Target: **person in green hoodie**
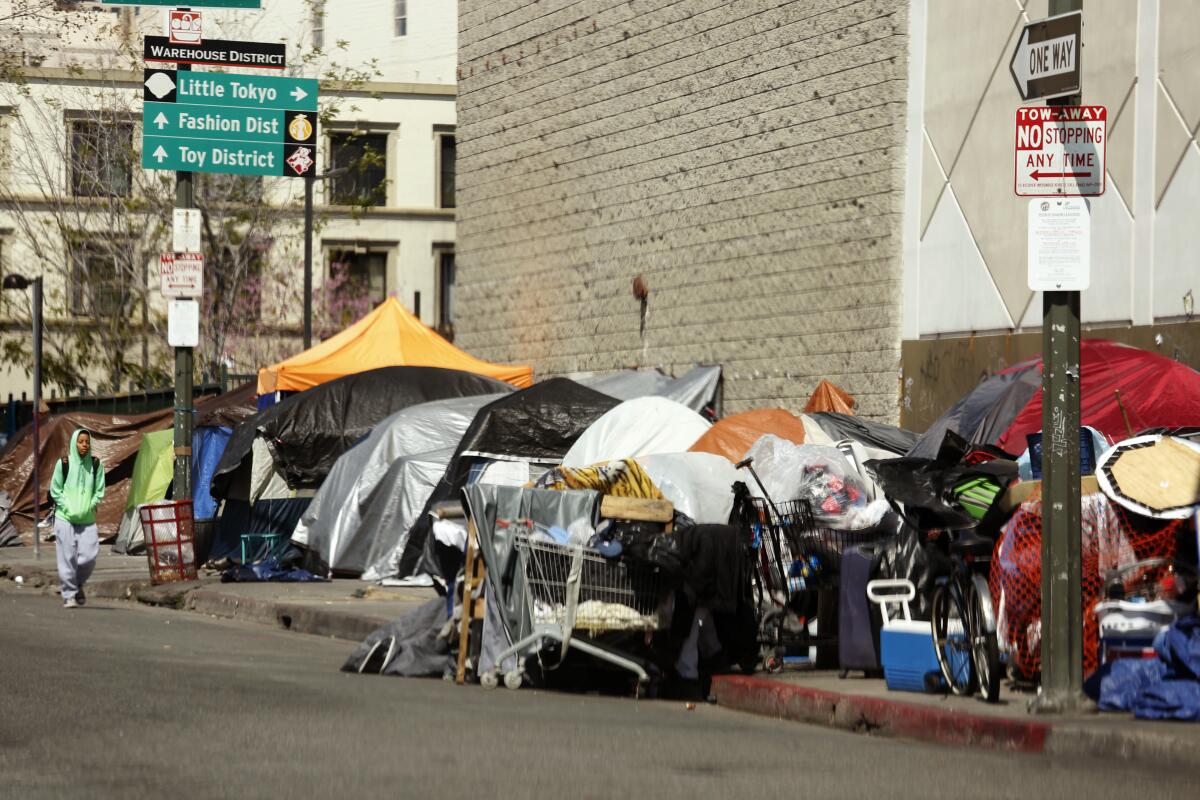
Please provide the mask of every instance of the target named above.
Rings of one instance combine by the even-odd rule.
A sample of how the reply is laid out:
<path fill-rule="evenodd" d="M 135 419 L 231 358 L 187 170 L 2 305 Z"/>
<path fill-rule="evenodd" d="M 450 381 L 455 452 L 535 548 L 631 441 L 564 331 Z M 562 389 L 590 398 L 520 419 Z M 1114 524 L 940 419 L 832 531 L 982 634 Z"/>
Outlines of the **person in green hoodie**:
<path fill-rule="evenodd" d="M 93 570 L 99 550 L 98 530 L 95 520 L 95 511 L 105 493 L 105 476 L 100 460 L 91 455 L 90 433 L 83 429 L 78 429 L 73 432 L 67 456 L 56 465 L 49 494 L 56 506 L 55 534 L 57 553 L 57 563 L 64 606 L 70 608 L 85 605 L 83 587 Z"/>

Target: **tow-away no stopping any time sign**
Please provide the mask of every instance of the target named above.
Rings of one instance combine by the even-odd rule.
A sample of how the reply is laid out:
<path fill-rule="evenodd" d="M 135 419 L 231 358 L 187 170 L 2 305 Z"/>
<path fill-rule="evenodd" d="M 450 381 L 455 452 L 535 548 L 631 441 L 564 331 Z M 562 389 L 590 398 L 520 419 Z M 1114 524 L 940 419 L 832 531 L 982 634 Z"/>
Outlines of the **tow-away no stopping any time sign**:
<path fill-rule="evenodd" d="M 1107 109 L 1103 106 L 1048 106 L 1044 107 L 1021 107 L 1016 110 L 1014 191 L 1017 196 L 1098 196 L 1105 192 L 1107 126 Z"/>

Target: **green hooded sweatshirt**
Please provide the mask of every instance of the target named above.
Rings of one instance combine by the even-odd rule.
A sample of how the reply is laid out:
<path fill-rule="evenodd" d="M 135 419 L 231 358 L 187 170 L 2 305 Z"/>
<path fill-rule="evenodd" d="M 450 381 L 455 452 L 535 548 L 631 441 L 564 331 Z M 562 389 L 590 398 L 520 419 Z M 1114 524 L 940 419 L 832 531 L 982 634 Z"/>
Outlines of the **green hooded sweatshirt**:
<path fill-rule="evenodd" d="M 95 510 L 104 495 L 105 487 L 104 471 L 99 461 L 89 451 L 86 460 L 78 454 L 77 441 L 84 429 L 76 429 L 72 435 L 69 446 L 67 475 L 64 481 L 62 460 L 56 464 L 49 493 L 56 506 L 57 517 L 78 525 L 87 525 L 95 522 Z"/>

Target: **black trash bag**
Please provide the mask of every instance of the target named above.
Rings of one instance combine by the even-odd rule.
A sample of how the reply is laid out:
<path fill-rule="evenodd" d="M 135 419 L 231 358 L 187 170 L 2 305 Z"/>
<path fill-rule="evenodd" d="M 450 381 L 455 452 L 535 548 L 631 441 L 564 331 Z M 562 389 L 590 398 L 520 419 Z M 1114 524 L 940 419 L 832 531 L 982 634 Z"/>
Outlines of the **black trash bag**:
<path fill-rule="evenodd" d="M 451 669 L 453 661 L 449 642 L 457 637 L 441 635 L 447 624 L 446 603 L 441 598 L 431 600 L 371 633 L 363 642 L 358 645 L 340 669 L 344 672 L 395 675 L 407 677 L 441 677 Z"/>
<path fill-rule="evenodd" d="M 679 538 L 672 534 L 664 534 L 661 523 L 618 521 L 613 525 L 612 538 L 621 543 L 621 558 L 628 562 L 652 566 L 660 570 L 668 586 L 663 586 L 664 590 L 675 588 L 683 576 L 685 565 L 684 555 L 681 551 Z"/>
<path fill-rule="evenodd" d="M 914 620 L 930 620 L 930 599 L 937 577 L 950 573 L 951 563 L 943 548 L 929 541 L 921 531 L 908 524 L 902 524 L 898 533 L 876 545 L 876 557 L 871 576 L 875 579 L 906 579 L 912 582 L 916 591 L 916 597 L 909 607 Z"/>

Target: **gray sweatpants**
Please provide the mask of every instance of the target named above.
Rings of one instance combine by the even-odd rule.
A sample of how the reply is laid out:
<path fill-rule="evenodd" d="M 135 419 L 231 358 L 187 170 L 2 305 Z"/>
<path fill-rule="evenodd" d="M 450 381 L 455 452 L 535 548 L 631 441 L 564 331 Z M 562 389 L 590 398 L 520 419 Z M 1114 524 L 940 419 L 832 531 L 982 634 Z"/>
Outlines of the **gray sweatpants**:
<path fill-rule="evenodd" d="M 61 587 L 61 595 L 64 600 L 74 598 L 92 573 L 99 550 L 98 531 L 96 524 L 78 525 L 62 519 L 56 519 L 54 528 L 56 540 L 57 564 Z"/>

